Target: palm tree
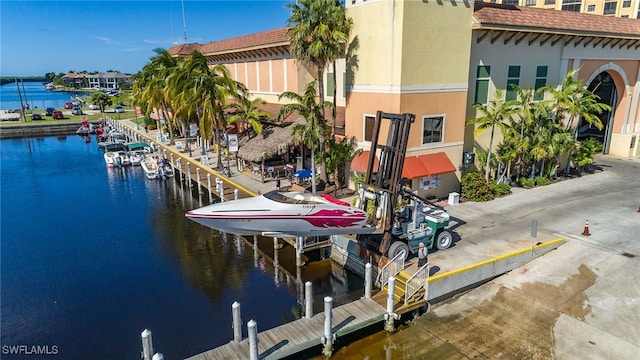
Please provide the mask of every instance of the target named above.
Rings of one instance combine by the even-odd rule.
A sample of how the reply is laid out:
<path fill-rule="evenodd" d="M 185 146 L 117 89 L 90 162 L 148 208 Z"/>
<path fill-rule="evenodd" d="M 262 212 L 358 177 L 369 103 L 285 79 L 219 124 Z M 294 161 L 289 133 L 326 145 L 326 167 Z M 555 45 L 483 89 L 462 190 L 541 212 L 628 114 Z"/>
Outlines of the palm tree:
<path fill-rule="evenodd" d="M 575 140 L 577 137 L 577 133 L 580 117 L 589 124 L 595 126 L 601 131 L 603 127 L 602 121 L 597 115 L 606 110 L 610 112 L 611 108 L 609 105 L 599 102 L 599 96 L 588 90 L 583 81 L 575 77 L 579 69 L 568 72 L 559 88 L 547 87 L 544 88 L 551 93 L 555 100 L 554 106 L 557 112 L 566 114 L 568 117 L 565 124 L 567 130 L 571 130 L 574 135 Z"/>
<path fill-rule="evenodd" d="M 170 98 L 166 78 L 172 73 L 179 62 L 178 58 L 174 58 L 168 51 L 158 48 L 153 50 L 157 55 L 151 58 L 151 61 L 143 67 L 142 71 L 134 76 L 134 81 L 133 92 L 135 99 L 135 103 L 142 104 L 147 103 L 147 116 L 155 109 L 161 117 L 168 119 L 167 113 L 170 107 Z M 169 121 L 168 127 L 170 136 L 170 142 L 173 143 L 173 138 L 172 125 Z"/>
<path fill-rule="evenodd" d="M 565 76 L 561 85 L 556 88 L 549 86 L 545 87 L 544 90 L 550 92 L 554 99 L 554 103 L 555 117 L 566 116 L 565 128 L 573 134 L 574 141 L 577 140 L 579 121 L 581 116 L 588 124 L 596 126 L 601 131 L 603 127 L 602 121 L 597 115 L 606 110 L 610 112 L 611 106 L 599 102 L 600 97 L 588 90 L 582 80 L 575 78 L 579 69 L 572 70 Z M 568 173 L 570 169 L 570 162 L 568 162 L 566 170 Z M 568 157 L 571 158 L 571 150 Z"/>
<path fill-rule="evenodd" d="M 172 74 L 169 81 L 172 94 L 176 103 L 176 114 L 181 116 L 184 121 L 194 117 L 198 119 L 200 132 L 204 142 L 209 141 L 213 138 L 215 129 L 222 129 L 226 132 L 227 121 L 224 115 L 224 109 L 228 106 L 230 98 L 239 99 L 242 86 L 231 79 L 228 69 L 222 65 L 209 66 L 205 56 L 197 51 L 192 53 L 180 67 Z M 222 163 L 222 155 L 218 150 L 218 169 Z"/>
<path fill-rule="evenodd" d="M 227 121 L 230 124 L 240 121 L 247 122 L 254 130 L 257 135 L 262 134 L 262 124 L 260 119 L 264 117 L 271 117 L 272 114 L 264 110 L 258 108 L 267 102 L 259 97 L 252 100 L 249 100 L 248 94 L 245 93 L 239 101 L 230 105 L 239 112 L 229 117 Z"/>
<path fill-rule="evenodd" d="M 324 70 L 331 61 L 344 53 L 344 47 L 348 39 L 348 33 L 344 33 L 344 29 L 350 29 L 351 25 L 346 19 L 346 12 L 338 0 L 300 0 L 287 5 L 292 11 L 287 23 L 290 27 L 287 31 L 291 41 L 289 49 L 296 59 L 309 66 L 315 70 L 320 104 L 324 102 Z M 323 160 L 321 178 L 326 181 L 326 166 Z M 326 135 L 322 135 L 320 139 L 320 147 L 323 148 Z M 322 121 L 326 120 L 323 106 L 321 111 Z M 335 106 L 332 110 L 335 116 Z"/>
<path fill-rule="evenodd" d="M 315 167 L 315 148 L 320 139 L 328 135 L 330 129 L 324 120 L 322 112 L 324 108 L 332 109 L 333 103 L 326 101 L 318 103 L 316 101 L 317 94 L 316 91 L 316 81 L 314 80 L 307 84 L 304 95 L 300 95 L 294 92 L 285 92 L 279 95 L 279 100 L 285 98 L 294 102 L 283 105 L 279 112 L 278 119 L 280 120 L 291 113 L 296 112 L 304 118 L 305 123 L 297 123 L 292 126 L 292 135 L 311 149 L 311 161 L 312 193 L 316 194 Z"/>
<path fill-rule="evenodd" d="M 477 103 L 472 105 L 484 115 L 480 117 L 468 120 L 466 124 L 477 125 L 474 134 L 478 135 L 488 129 L 491 129 L 491 133 L 486 163 L 485 174 L 485 179 L 488 183 L 489 179 L 491 157 L 496 125 L 504 134 L 509 127 L 510 117 L 517 112 L 517 110 L 513 101 L 504 101 L 502 90 L 496 89 L 495 94 L 489 104 L 481 104 Z"/>
<path fill-rule="evenodd" d="M 337 142 L 335 137 L 330 137 L 328 141 L 328 151 L 321 154 L 324 157 L 327 164 L 327 171 L 334 173 L 335 185 L 335 189 L 341 189 L 344 182 L 345 173 L 344 164 L 352 158 L 355 152 L 352 139 L 346 138 L 348 137 L 343 138 L 341 142 Z"/>
<path fill-rule="evenodd" d="M 341 4 L 339 0 L 335 0 L 332 7 L 328 9 L 330 25 L 329 26 L 331 30 L 331 41 L 325 44 L 330 47 L 330 58 L 333 70 L 333 102 L 334 108 L 332 112 L 333 123 L 332 124 L 332 133 L 335 138 L 336 128 L 337 88 L 337 71 L 336 62 L 338 58 L 345 57 L 348 44 L 347 42 L 353 25 L 353 20 L 346 17 L 346 8 Z"/>

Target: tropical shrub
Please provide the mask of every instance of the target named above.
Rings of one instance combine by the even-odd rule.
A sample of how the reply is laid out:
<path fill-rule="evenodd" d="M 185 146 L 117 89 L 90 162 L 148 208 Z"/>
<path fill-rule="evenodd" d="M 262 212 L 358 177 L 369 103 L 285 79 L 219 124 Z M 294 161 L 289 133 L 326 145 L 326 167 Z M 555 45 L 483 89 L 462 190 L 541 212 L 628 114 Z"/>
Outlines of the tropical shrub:
<path fill-rule="evenodd" d="M 484 176 L 477 172 L 472 172 L 474 173 L 469 173 L 463 176 L 461 182 L 461 193 L 462 197 L 472 201 L 490 201 L 496 197 L 491 184 L 486 182 Z"/>
<path fill-rule="evenodd" d="M 519 180 L 519 185 L 526 188 L 533 187 L 535 186 L 535 180 L 530 178 L 521 177 Z"/>
<path fill-rule="evenodd" d="M 535 185 L 538 186 L 542 186 L 549 185 L 551 182 L 549 178 L 541 176 L 539 176 L 534 179 L 535 181 Z"/>
<path fill-rule="evenodd" d="M 572 154 L 572 159 L 574 163 L 578 168 L 579 171 L 583 171 L 587 165 L 593 163 L 593 159 L 595 154 L 602 151 L 602 145 L 599 141 L 592 138 L 590 138 L 581 142 L 578 146 L 576 152 Z"/>
<path fill-rule="evenodd" d="M 496 197 L 499 197 L 507 195 L 511 193 L 511 187 L 509 184 L 505 183 L 492 183 L 491 185 Z"/>

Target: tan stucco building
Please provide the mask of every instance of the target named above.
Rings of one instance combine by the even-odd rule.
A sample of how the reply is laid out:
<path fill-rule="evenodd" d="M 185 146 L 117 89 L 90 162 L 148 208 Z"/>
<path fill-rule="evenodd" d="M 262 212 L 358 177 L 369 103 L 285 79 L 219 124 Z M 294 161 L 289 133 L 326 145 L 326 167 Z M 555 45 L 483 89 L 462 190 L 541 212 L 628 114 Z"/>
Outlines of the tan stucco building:
<path fill-rule="evenodd" d="M 607 153 L 628 157 L 640 157 L 640 106 L 640 23 L 636 20 L 534 8 L 467 2 L 433 2 L 409 0 L 347 0 L 347 15 L 353 19 L 352 41 L 356 50 L 339 62 L 337 72 L 338 134 L 355 138 L 359 147 L 366 149 L 370 146 L 372 122 L 377 110 L 393 113 L 413 112 L 416 116 L 409 138 L 406 162 L 413 166 L 404 174 L 414 179 L 414 188 L 420 188 L 423 195 L 443 197 L 459 188 L 464 153 L 473 151 L 474 143 L 486 143 L 484 136 L 474 137 L 472 127 L 465 125 L 467 119 L 476 117 L 472 103 L 489 101 L 494 88 L 507 89 L 507 83 L 534 88 L 549 84 L 559 84 L 568 70 L 579 69 L 577 76 L 587 84 L 604 81 L 608 84 L 607 100 L 615 109 L 606 120 L 607 127 L 603 135 Z M 315 72 L 301 66 L 288 51 L 289 41 L 283 28 L 202 45 L 188 44 L 172 47 L 170 53 L 187 56 L 195 47 L 205 54 L 212 64 L 225 64 L 234 79 L 244 83 L 253 94 L 271 102 L 267 110 L 277 111 L 277 96 L 284 91 L 301 91 Z M 334 70 L 330 67 L 325 72 L 326 100 L 332 100 Z"/>

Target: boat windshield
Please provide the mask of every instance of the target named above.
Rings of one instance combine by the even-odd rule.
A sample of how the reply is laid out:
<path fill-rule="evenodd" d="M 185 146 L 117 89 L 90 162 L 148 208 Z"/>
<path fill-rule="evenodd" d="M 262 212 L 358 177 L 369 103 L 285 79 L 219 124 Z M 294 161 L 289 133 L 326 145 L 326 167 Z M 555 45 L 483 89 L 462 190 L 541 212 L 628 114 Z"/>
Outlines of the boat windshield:
<path fill-rule="evenodd" d="M 321 204 L 321 202 L 311 200 L 311 199 L 300 196 L 299 198 L 286 196 L 279 192 L 274 190 L 262 195 L 266 198 L 280 203 L 291 204 Z"/>

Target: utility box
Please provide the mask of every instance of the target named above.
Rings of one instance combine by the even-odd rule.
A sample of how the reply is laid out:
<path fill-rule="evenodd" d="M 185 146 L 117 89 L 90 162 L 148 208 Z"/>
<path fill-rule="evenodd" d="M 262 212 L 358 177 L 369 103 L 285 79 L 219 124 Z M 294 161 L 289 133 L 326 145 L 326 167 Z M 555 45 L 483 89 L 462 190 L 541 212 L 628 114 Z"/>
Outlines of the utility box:
<path fill-rule="evenodd" d="M 449 193 L 448 202 L 448 204 L 453 205 L 457 205 L 459 202 L 459 193 L 453 192 L 454 193 Z"/>

